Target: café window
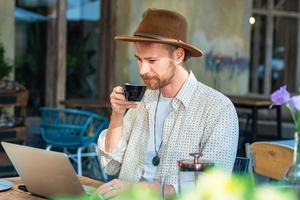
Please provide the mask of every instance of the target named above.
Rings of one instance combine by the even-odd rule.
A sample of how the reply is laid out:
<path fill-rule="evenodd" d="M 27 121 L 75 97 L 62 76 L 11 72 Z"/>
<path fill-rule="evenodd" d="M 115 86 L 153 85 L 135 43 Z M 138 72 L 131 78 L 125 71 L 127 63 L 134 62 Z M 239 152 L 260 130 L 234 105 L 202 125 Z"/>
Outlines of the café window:
<path fill-rule="evenodd" d="M 16 0 L 15 15 L 15 53 L 16 65 L 15 79 L 22 84 L 29 90 L 30 96 L 28 108 L 28 115 L 38 115 L 40 106 L 55 106 L 59 105 L 59 100 L 66 98 L 105 98 L 110 90 L 110 85 L 113 81 L 113 58 L 114 52 L 113 44 L 109 42 L 108 38 L 112 38 L 114 27 L 110 25 L 113 15 L 114 1 L 107 0 Z M 57 87 L 62 87 L 64 92 L 58 99 L 57 95 Z M 59 71 L 58 74 L 65 74 L 63 80 L 52 72 Z M 61 62 L 65 69 L 60 67 Z M 58 38 L 63 39 L 58 42 Z M 61 46 L 62 42 L 66 44 Z"/>
<path fill-rule="evenodd" d="M 250 92 L 259 93 L 264 95 L 268 95 L 280 86 L 285 85 L 289 88 L 289 91 L 296 92 L 297 88 L 300 84 L 300 29 L 299 24 L 300 17 L 298 0 L 254 0 L 253 3 L 252 20 L 251 39 L 251 63 L 250 86 Z"/>

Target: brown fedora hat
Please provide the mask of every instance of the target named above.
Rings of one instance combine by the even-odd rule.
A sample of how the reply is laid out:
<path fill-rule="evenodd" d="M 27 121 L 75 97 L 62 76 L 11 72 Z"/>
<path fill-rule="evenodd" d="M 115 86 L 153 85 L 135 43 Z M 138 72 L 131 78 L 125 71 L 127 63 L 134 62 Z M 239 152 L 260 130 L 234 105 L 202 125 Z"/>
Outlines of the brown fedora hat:
<path fill-rule="evenodd" d="M 203 55 L 203 52 L 199 49 L 187 43 L 187 22 L 184 16 L 176 12 L 168 10 L 159 9 L 155 9 L 151 8 L 146 11 L 143 18 L 139 24 L 133 36 L 117 36 L 113 39 L 122 41 L 133 42 L 148 42 L 161 43 L 168 44 L 176 46 L 181 47 L 190 52 L 190 56 L 195 57 L 199 57 Z"/>

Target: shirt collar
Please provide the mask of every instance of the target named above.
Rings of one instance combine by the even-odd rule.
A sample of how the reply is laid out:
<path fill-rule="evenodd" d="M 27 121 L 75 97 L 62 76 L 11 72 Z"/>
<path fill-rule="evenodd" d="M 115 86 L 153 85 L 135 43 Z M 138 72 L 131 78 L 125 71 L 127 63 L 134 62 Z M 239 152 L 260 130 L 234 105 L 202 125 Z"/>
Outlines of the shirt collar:
<path fill-rule="evenodd" d="M 190 102 L 192 98 L 193 92 L 196 89 L 198 81 L 197 80 L 194 75 L 192 71 L 190 71 L 187 79 L 175 97 L 172 103 L 172 105 L 175 109 L 176 111 L 180 104 L 181 104 L 186 108 Z M 143 100 L 148 110 L 151 105 L 151 104 L 156 103 L 158 98 L 159 90 L 147 90 L 145 96 L 144 100 Z"/>
<path fill-rule="evenodd" d="M 175 102 L 174 100 L 173 105 L 175 108 L 179 106 L 179 103 L 182 103 L 185 108 L 188 106 L 192 98 L 193 93 L 197 86 L 198 81 L 197 80 L 194 75 L 192 71 L 190 71 L 187 79 L 184 83 L 182 87 L 179 91 L 175 97 Z"/>

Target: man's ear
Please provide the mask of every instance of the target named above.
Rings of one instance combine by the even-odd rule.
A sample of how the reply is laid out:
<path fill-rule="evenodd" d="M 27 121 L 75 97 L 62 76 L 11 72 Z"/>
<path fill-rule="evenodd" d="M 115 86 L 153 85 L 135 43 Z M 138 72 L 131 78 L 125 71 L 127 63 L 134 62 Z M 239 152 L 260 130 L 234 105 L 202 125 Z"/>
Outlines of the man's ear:
<path fill-rule="evenodd" d="M 184 49 L 179 47 L 179 48 L 176 49 L 174 53 L 175 53 L 174 57 L 175 56 L 176 63 L 179 64 L 183 62 L 185 56 L 185 52 Z"/>

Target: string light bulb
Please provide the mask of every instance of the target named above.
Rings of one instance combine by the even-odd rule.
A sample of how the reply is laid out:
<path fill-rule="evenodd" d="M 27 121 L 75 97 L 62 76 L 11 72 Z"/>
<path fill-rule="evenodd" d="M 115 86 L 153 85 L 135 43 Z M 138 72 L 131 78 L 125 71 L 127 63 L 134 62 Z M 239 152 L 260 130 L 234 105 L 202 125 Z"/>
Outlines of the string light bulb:
<path fill-rule="evenodd" d="M 255 18 L 251 16 L 249 19 L 249 22 L 252 26 L 255 22 Z"/>

